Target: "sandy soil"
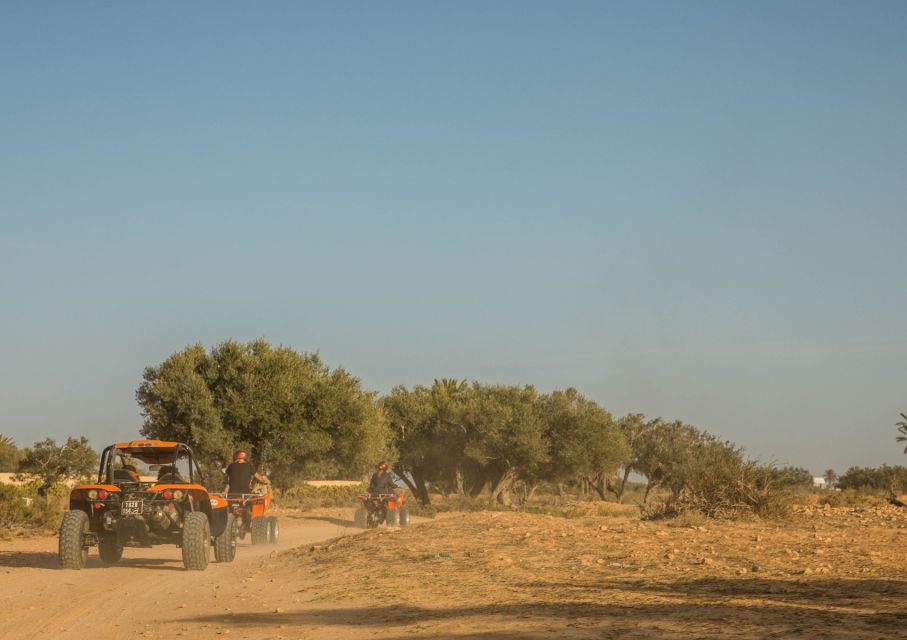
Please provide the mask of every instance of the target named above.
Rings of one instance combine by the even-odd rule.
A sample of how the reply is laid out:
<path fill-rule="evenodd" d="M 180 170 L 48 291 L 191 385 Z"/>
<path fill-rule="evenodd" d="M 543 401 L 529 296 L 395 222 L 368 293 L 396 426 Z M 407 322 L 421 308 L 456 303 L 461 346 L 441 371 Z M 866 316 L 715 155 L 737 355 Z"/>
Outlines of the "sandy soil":
<path fill-rule="evenodd" d="M 52 539 L 0 546 L 0 634 L 3 638 L 163 638 L 167 637 L 276 639 L 381 638 L 389 639 L 468 638 L 907 638 L 907 548 L 907 509 L 883 507 L 875 509 L 807 509 L 788 522 L 696 523 L 642 522 L 632 517 L 593 517 L 570 519 L 541 515 L 498 513 L 453 514 L 397 530 L 380 529 L 321 543 L 313 541 L 344 533 L 352 512 L 333 510 L 307 517 L 283 518 L 282 552 L 248 546 L 231 565 L 212 564 L 204 574 L 181 571 L 177 549 L 134 550 L 121 566 L 73 572 L 56 571 Z"/>
<path fill-rule="evenodd" d="M 80 571 L 64 571 L 59 568 L 56 537 L 0 540 L 0 639 L 82 639 L 159 638 L 188 635 L 180 626 L 174 629 L 173 620 L 185 620 L 229 610 L 246 575 L 258 570 L 263 561 L 287 549 L 356 532 L 351 523 L 327 516 L 280 512 L 281 544 L 252 546 L 248 537 L 240 543 L 234 563 L 222 564 L 214 562 L 212 553 L 208 570 L 201 572 L 188 572 L 183 569 L 179 548 L 164 546 L 147 549 L 126 549 L 122 562 L 112 566 L 102 565 L 93 549 L 87 567 Z M 193 637 L 220 637 L 209 623 L 190 623 Z"/>

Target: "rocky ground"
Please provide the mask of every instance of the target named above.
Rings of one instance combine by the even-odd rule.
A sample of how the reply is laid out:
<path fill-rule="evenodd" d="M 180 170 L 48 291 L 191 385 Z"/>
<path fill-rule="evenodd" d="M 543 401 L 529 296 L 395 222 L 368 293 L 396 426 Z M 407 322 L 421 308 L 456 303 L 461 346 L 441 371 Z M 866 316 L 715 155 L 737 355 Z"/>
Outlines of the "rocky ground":
<path fill-rule="evenodd" d="M 206 618 L 208 624 L 229 623 L 220 630 L 251 638 L 737 638 L 904 638 L 907 615 L 902 606 L 907 592 L 907 510 L 888 506 L 870 509 L 805 507 L 788 522 L 641 521 L 631 517 L 592 517 L 575 519 L 514 513 L 453 514 L 407 529 L 379 530 L 293 550 L 267 560 L 246 577 L 238 608 L 227 616 Z"/>

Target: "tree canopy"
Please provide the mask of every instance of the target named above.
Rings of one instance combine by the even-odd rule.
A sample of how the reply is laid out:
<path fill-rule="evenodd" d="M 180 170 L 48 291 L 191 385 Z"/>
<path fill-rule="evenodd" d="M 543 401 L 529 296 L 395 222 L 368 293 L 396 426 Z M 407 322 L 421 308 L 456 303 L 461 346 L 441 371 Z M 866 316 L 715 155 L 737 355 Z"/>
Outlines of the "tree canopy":
<path fill-rule="evenodd" d="M 97 471 L 98 455 L 90 445 L 88 439 L 83 436 L 79 438 L 69 437 L 64 445 L 57 445 L 55 439 L 49 438 L 35 443 L 34 448 L 24 449 L 18 469 L 21 474 L 39 479 L 45 489 L 66 478 L 86 478 L 91 476 Z"/>
<path fill-rule="evenodd" d="M 563 482 L 580 477 L 596 477 L 615 471 L 629 454 L 626 441 L 608 413 L 573 389 L 540 395 L 533 386 L 487 385 L 439 378 L 431 387 L 395 388 L 382 402 L 392 428 L 400 455 L 396 470 L 424 502 L 428 499 L 426 484 L 430 483 L 444 491 L 476 496 L 487 486 L 492 501 L 510 503 L 512 489 L 519 483 L 528 494 L 540 481 Z"/>
<path fill-rule="evenodd" d="M 388 425 L 376 403 L 376 395 L 363 389 L 359 380 L 341 368 L 329 369 L 316 354 L 301 354 L 287 347 L 273 347 L 261 339 L 246 344 L 227 340 L 208 351 L 201 345 L 193 345 L 173 354 L 158 366 L 146 368 L 136 396 L 145 417 L 142 433 L 146 436 L 188 442 L 202 460 L 215 467 L 230 459 L 233 449 L 247 449 L 254 462 L 272 467 L 279 482 L 287 483 L 300 473 L 325 477 L 358 475 L 382 459 L 392 455 Z"/>

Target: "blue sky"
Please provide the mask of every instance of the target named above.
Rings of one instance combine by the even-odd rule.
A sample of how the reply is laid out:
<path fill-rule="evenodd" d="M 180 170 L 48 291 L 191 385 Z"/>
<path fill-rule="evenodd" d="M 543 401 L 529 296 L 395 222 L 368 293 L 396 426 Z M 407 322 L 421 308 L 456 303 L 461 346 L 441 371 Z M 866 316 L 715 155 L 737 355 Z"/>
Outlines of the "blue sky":
<path fill-rule="evenodd" d="M 259 338 L 319 353 L 381 392 L 443 376 L 535 385 L 545 390 L 574 386 L 616 414 L 635 411 L 688 421 L 744 445 L 751 454 L 812 469 L 905 462 L 892 425 L 907 406 L 907 242 L 907 6 L 900 2 L 628 3 L 436 3 L 2 3 L 0 18 L 0 428 L 23 446 L 48 435 L 88 434 L 97 445 L 136 433 L 142 421 L 133 397 L 143 369 L 188 344 Z"/>

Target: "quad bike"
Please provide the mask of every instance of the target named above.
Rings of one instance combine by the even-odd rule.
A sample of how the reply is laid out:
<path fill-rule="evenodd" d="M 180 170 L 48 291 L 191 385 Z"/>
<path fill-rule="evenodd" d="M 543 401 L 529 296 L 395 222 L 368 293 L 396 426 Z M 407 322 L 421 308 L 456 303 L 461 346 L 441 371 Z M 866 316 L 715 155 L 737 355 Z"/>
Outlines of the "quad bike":
<path fill-rule="evenodd" d="M 355 525 L 360 528 L 374 528 L 385 522 L 390 526 L 406 526 L 410 524 L 410 516 L 408 510 L 404 505 L 405 492 L 398 494 L 362 494 L 355 497 L 361 503 L 355 514 Z"/>
<path fill-rule="evenodd" d="M 227 494 L 226 498 L 231 512 L 237 521 L 239 539 L 243 540 L 247 534 L 251 533 L 251 543 L 255 545 L 268 543 L 276 546 L 279 540 L 278 517 L 265 515 L 269 507 L 272 496 L 272 493 L 269 488 L 266 494 L 253 493 L 247 494 Z"/>
<path fill-rule="evenodd" d="M 102 563 L 111 564 L 120 561 L 125 547 L 148 547 L 161 544 L 174 544 L 181 549 L 184 566 L 189 570 L 204 570 L 208 565 L 211 545 L 217 562 L 231 562 L 235 556 L 238 526 L 225 498 L 208 493 L 202 475 L 189 447 L 182 443 L 153 440 L 136 440 L 109 446 L 102 451 L 97 483 L 76 486 L 71 492 L 69 510 L 64 515 L 59 531 L 59 557 L 62 568 L 78 570 L 85 567 L 90 547 L 97 547 Z M 133 461 L 154 465 L 165 465 L 156 482 L 143 481 L 137 473 L 129 470 Z"/>

